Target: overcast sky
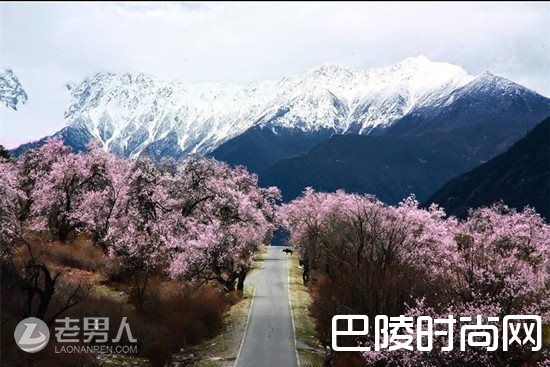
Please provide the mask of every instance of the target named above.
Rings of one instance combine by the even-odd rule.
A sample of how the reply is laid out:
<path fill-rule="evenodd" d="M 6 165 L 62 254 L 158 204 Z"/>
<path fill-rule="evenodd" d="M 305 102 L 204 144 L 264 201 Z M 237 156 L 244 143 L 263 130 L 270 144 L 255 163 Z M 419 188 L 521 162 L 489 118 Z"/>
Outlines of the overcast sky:
<path fill-rule="evenodd" d="M 10 147 L 55 132 L 64 126 L 63 113 L 69 102 L 64 83 L 75 83 L 98 71 L 144 71 L 166 78 L 183 78 L 192 81 L 230 81 L 240 83 L 266 79 L 277 79 L 325 63 L 337 63 L 359 68 L 390 65 L 408 57 L 422 54 L 435 61 L 447 61 L 461 66 L 472 74 L 480 74 L 487 70 L 513 80 L 550 97 L 550 3 L 371 3 L 183 3 L 177 4 L 149 3 L 94 3 L 4 3 L 0 4 L 0 68 L 13 68 L 29 96 L 29 102 L 14 113 L 0 105 L 0 143 Z"/>

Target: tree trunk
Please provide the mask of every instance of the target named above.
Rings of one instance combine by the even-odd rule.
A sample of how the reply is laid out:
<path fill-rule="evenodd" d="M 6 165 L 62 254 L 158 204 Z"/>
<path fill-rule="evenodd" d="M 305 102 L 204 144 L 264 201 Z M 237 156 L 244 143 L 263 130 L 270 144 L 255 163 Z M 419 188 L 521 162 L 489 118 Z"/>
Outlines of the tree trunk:
<path fill-rule="evenodd" d="M 63 227 L 61 228 L 59 228 L 59 239 L 61 243 L 66 243 L 68 238 L 68 231 Z"/>
<path fill-rule="evenodd" d="M 24 268 L 24 274 L 18 275 L 12 262 L 11 267 L 13 273 L 18 279 L 22 288 L 27 294 L 27 298 L 25 301 L 25 317 L 34 316 L 45 321 L 46 315 L 52 299 L 56 292 L 56 287 L 57 281 L 61 274 L 59 272 L 52 276 L 51 272 L 47 265 L 37 260 L 32 249 L 31 244 L 21 237 L 22 241 L 26 246 L 29 253 L 30 259 L 26 264 Z M 64 306 L 56 313 L 55 313 L 47 323 L 49 327 L 54 322 L 55 318 L 65 311 L 79 303 L 75 299 L 80 288 L 80 284 L 68 298 Z M 32 310 L 35 296 L 38 296 L 39 302 L 36 313 L 33 314 Z M 43 276 L 43 281 L 40 280 Z"/>
<path fill-rule="evenodd" d="M 309 264 L 308 260 L 302 260 L 301 263 L 303 267 L 303 272 L 302 276 L 303 280 L 303 284 L 305 285 L 308 283 L 309 279 L 309 273 L 310 267 L 309 269 Z"/>
<path fill-rule="evenodd" d="M 40 296 L 40 302 L 36 316 L 38 318 L 45 321 L 46 312 L 48 308 L 55 291 L 56 278 L 52 279 L 49 275 L 45 277 L 45 284 L 43 292 Z"/>
<path fill-rule="evenodd" d="M 27 265 L 27 270 L 29 273 L 26 278 L 23 287 L 27 292 L 27 297 L 25 310 L 26 316 L 30 316 L 32 313 L 32 306 L 35 295 L 38 295 L 39 302 L 37 310 L 34 316 L 40 319 L 44 320 L 52 298 L 55 292 L 55 287 L 59 274 L 53 277 L 51 275 L 50 271 L 44 264 L 32 262 Z M 40 279 L 42 275 L 43 279 L 43 287 L 42 289 Z"/>
<path fill-rule="evenodd" d="M 237 291 L 243 291 L 244 289 L 244 282 L 246 277 L 249 270 L 248 268 L 242 270 L 241 271 L 238 276 L 237 289 Z"/>
<path fill-rule="evenodd" d="M 149 276 L 146 274 L 135 274 L 134 277 L 134 283 L 129 297 L 133 300 L 137 307 L 140 311 L 143 307 L 143 304 L 145 300 L 145 294 L 148 280 Z"/>
<path fill-rule="evenodd" d="M 326 353 L 325 358 L 323 365 L 323 367 L 330 367 L 332 364 L 334 360 L 335 354 L 334 356 L 334 352 L 332 349 Z"/>
<path fill-rule="evenodd" d="M 94 243 L 98 245 L 100 247 L 104 254 L 108 254 L 109 250 L 107 243 L 102 239 L 104 239 L 104 235 L 100 234 L 94 234 L 93 239 Z"/>
<path fill-rule="evenodd" d="M 222 275 L 217 275 L 216 279 L 224 288 L 225 292 L 230 292 L 235 290 L 235 284 L 238 278 L 238 274 L 237 272 L 233 272 L 227 279 L 224 279 Z"/>

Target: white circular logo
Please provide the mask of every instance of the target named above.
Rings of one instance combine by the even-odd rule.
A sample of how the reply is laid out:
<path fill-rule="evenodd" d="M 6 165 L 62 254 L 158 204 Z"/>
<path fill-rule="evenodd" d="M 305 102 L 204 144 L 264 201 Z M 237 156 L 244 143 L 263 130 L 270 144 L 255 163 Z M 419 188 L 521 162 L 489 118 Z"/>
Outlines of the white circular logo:
<path fill-rule="evenodd" d="M 49 328 L 41 319 L 30 317 L 20 321 L 15 329 L 14 334 L 15 341 L 17 344 L 24 352 L 35 353 L 43 349 L 48 343 L 50 336 Z"/>

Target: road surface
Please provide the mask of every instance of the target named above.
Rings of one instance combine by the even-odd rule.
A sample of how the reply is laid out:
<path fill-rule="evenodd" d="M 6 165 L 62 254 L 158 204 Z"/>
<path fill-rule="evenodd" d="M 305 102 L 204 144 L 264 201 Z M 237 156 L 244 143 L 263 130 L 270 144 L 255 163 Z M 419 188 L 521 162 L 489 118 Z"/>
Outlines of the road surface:
<path fill-rule="evenodd" d="M 269 246 L 267 256 L 257 280 L 256 288 L 246 330 L 241 348 L 235 362 L 235 367 L 298 367 L 293 324 L 289 301 L 288 278 L 288 266 L 287 255 L 281 251 L 286 247 L 279 247 Z"/>

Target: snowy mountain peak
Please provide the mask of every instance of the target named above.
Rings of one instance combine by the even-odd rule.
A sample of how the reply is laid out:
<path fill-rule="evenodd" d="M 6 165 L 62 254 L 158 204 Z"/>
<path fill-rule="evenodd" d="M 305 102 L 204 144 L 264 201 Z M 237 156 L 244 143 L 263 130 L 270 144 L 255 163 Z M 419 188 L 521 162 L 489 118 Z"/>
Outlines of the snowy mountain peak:
<path fill-rule="evenodd" d="M 495 75 L 492 73 L 488 71 L 486 71 L 481 75 L 474 79 L 474 82 L 478 84 L 491 84 L 495 83 L 499 85 L 499 86 L 510 85 L 514 85 L 520 88 L 528 89 L 510 80 L 500 76 Z"/>
<path fill-rule="evenodd" d="M 433 61 L 423 55 L 412 57 L 410 57 L 396 64 L 386 67 L 379 68 L 373 70 L 386 70 L 390 72 L 413 73 L 416 71 L 426 71 L 443 72 L 445 71 L 452 74 L 457 73 L 467 75 L 466 71 L 460 67 L 446 62 Z"/>
<path fill-rule="evenodd" d="M 69 127 L 83 129 L 109 149 L 125 155 L 135 156 L 152 147 L 175 141 L 182 154 L 207 153 L 226 141 L 254 126 L 259 126 L 273 129 L 284 128 L 306 131 L 330 130 L 335 133 L 354 132 L 365 134 L 376 128 L 385 127 L 417 108 L 430 104 L 475 79 L 458 66 L 442 62 L 433 62 L 423 56 L 417 56 L 388 67 L 359 70 L 340 65 L 326 64 L 277 81 L 261 81 L 243 85 L 228 83 L 191 83 L 181 80 L 162 80 L 146 73 L 130 73 L 118 74 L 107 72 L 97 73 L 70 89 L 72 102 L 65 115 Z"/>
<path fill-rule="evenodd" d="M 407 63 L 405 62 L 414 63 L 422 63 L 431 62 L 425 55 L 419 54 L 419 55 L 407 58 L 400 63 Z"/>
<path fill-rule="evenodd" d="M 328 78 L 332 77 L 336 75 L 346 75 L 350 76 L 355 75 L 356 71 L 350 67 L 338 64 L 332 64 L 326 63 L 316 67 L 309 69 L 305 72 L 305 76 L 313 78 Z"/>
<path fill-rule="evenodd" d="M 416 56 L 407 58 L 400 62 L 394 65 L 395 68 L 429 68 L 446 67 L 450 68 L 459 69 L 466 73 L 463 69 L 455 65 L 445 62 L 438 62 L 430 60 L 429 58 L 423 55 Z"/>
<path fill-rule="evenodd" d="M 462 88 L 461 93 L 470 93 L 497 94 L 504 94 L 520 96 L 530 94 L 535 92 L 506 78 L 494 75 L 488 71 L 473 80 Z"/>
<path fill-rule="evenodd" d="M 18 79 L 12 70 L 8 68 L 3 72 L 0 73 L 0 101 L 6 105 L 6 107 L 16 110 L 19 103 L 24 104 L 28 101 L 28 97 L 26 93 L 20 83 Z"/>

